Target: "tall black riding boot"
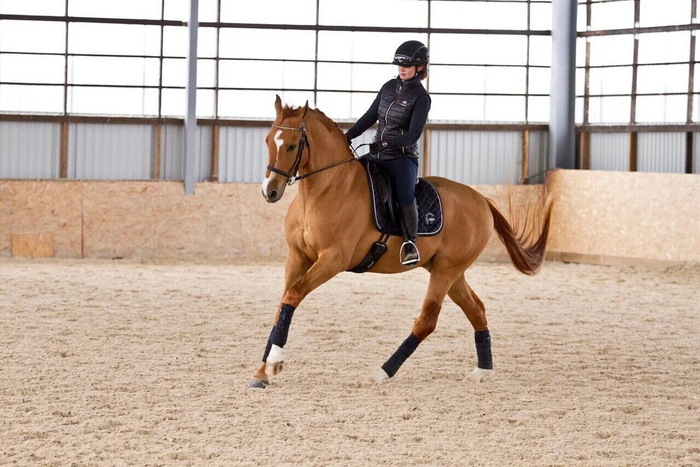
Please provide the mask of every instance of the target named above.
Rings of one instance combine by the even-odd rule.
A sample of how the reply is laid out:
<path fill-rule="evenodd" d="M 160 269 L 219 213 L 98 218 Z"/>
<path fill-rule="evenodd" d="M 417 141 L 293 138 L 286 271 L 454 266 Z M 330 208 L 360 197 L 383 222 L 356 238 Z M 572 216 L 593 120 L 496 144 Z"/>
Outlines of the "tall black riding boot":
<path fill-rule="evenodd" d="M 418 213 L 415 198 L 412 203 L 408 205 L 400 207 L 404 242 L 401 247 L 400 254 L 400 260 L 403 265 L 408 266 L 414 265 L 420 261 L 420 256 L 416 244 L 418 221 Z"/>

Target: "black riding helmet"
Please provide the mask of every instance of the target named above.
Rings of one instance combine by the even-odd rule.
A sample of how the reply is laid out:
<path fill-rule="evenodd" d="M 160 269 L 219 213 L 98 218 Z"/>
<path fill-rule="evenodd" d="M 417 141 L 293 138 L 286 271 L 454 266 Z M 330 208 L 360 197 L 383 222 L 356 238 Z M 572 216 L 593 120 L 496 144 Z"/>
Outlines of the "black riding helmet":
<path fill-rule="evenodd" d="M 413 40 L 405 42 L 398 47 L 395 53 L 393 64 L 405 67 L 414 66 L 418 66 L 427 64 L 429 60 L 429 52 L 427 47 L 423 43 Z"/>

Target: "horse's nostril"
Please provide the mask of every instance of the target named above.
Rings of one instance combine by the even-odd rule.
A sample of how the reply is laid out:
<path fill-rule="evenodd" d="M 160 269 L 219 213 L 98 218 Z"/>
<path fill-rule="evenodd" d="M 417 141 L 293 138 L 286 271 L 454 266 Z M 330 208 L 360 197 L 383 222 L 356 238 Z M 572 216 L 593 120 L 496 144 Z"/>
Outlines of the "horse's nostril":
<path fill-rule="evenodd" d="M 273 190 L 268 193 L 268 199 L 271 201 L 276 201 L 278 197 L 278 192 L 275 190 Z"/>

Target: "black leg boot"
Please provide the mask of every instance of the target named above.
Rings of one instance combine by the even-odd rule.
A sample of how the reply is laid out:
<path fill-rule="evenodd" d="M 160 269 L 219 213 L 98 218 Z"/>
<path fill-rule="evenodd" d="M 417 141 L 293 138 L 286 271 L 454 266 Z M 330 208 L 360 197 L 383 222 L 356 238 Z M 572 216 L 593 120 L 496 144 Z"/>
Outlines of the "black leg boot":
<path fill-rule="evenodd" d="M 400 254 L 400 260 L 403 265 L 408 266 L 416 264 L 420 261 L 420 256 L 416 244 L 418 221 L 418 216 L 415 198 L 412 203 L 406 206 L 400 207 L 404 241 L 401 247 Z"/>

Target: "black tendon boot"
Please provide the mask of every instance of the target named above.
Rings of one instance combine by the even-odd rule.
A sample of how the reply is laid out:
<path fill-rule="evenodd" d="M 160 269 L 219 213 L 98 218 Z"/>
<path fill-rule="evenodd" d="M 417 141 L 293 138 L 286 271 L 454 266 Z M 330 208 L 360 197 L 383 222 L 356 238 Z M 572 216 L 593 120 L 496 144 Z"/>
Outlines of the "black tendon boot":
<path fill-rule="evenodd" d="M 416 244 L 418 221 L 418 216 L 415 198 L 412 203 L 408 205 L 400 207 L 404 242 L 401 247 L 400 254 L 400 260 L 403 265 L 408 266 L 414 265 L 420 261 L 420 256 Z"/>

